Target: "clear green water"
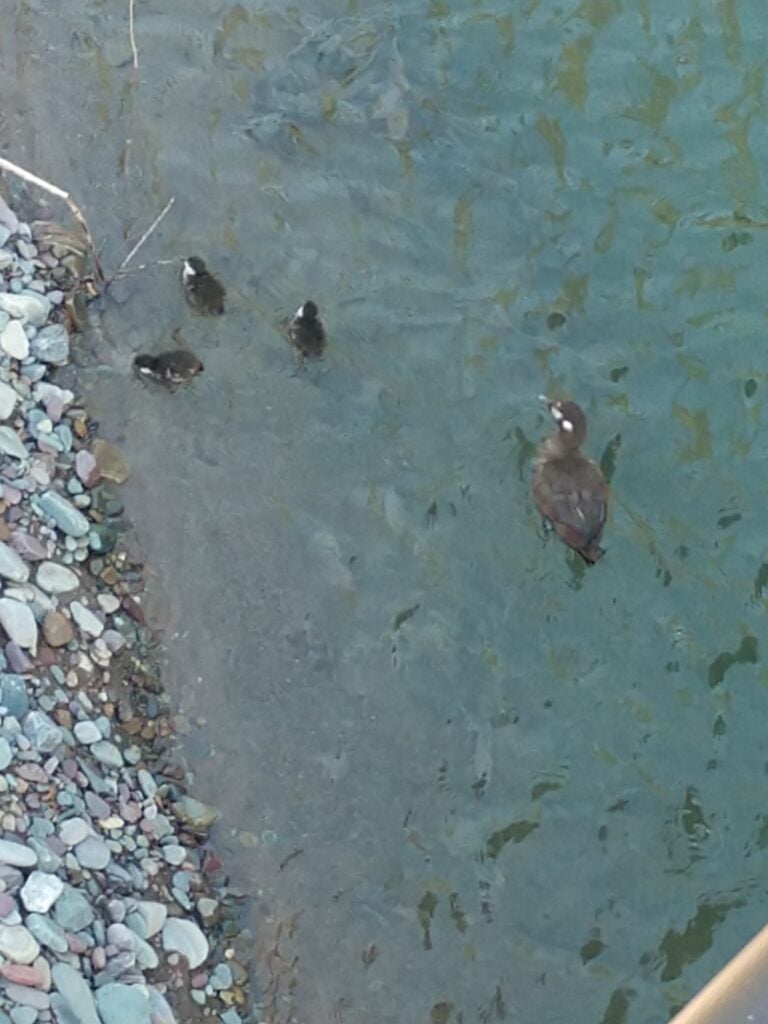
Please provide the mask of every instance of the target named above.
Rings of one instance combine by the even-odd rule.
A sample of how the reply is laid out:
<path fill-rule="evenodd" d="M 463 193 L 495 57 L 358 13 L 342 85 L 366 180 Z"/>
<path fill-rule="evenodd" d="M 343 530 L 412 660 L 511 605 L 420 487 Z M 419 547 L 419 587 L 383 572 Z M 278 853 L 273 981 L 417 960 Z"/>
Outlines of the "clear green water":
<path fill-rule="evenodd" d="M 42 1 L 16 0 L 0 16 L 3 149 L 79 195 L 113 266 L 172 194 L 177 205 L 144 251 L 146 259 L 200 251 L 229 282 L 230 313 L 215 325 L 189 319 L 170 267 L 130 278 L 106 307 L 89 378 L 105 432 L 123 443 L 135 470 L 125 497 L 164 594 L 171 652 L 169 677 L 188 726 L 200 792 L 224 807 L 220 836 L 238 882 L 256 893 L 254 957 L 269 1022 L 435 1024 L 497 1020 L 649 1024 L 665 1019 L 764 923 L 766 912 L 766 735 L 764 477 L 766 207 L 763 6 L 756 0 L 453 2 L 246 4 L 136 0 L 141 86 L 130 86 L 126 4 L 81 1 L 53 19 Z M 527 487 L 530 447 L 547 430 L 535 395 L 556 388 L 579 399 L 590 413 L 589 452 L 615 467 L 606 559 L 585 575 L 552 540 L 544 545 Z M 160 348 L 179 324 L 207 364 L 199 388 L 173 398 L 137 387 L 126 372 L 134 351 Z M 332 341 L 326 364 L 298 377 L 278 325 L 307 296 L 321 303 Z"/>

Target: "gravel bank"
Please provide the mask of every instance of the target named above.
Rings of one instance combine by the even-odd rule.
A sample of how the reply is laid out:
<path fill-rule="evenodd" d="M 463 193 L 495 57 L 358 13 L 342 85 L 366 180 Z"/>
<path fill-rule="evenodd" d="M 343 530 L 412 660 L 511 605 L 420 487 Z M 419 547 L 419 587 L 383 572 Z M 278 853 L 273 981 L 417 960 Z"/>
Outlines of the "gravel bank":
<path fill-rule="evenodd" d="M 117 448 L 100 438 L 63 374 L 73 346 L 71 289 L 80 271 L 77 254 L 43 227 L 32 229 L 0 201 L 0 1024 L 187 1024 L 201 1019 L 237 1024 L 248 1019 L 247 935 L 239 933 L 236 895 L 228 889 L 217 857 L 204 843 L 217 812 L 187 794 L 191 779 L 174 748 L 172 726 L 159 681 L 154 642 L 142 613 L 142 570 L 120 543 L 125 528 L 118 488 L 130 472 Z"/>

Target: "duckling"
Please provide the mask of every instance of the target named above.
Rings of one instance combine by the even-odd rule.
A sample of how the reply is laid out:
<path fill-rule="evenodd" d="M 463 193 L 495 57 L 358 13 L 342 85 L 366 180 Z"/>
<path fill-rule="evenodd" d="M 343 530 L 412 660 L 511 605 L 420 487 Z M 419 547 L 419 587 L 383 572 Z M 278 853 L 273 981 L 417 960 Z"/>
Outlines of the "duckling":
<path fill-rule="evenodd" d="M 546 404 L 556 424 L 556 431 L 539 446 L 534 462 L 532 489 L 536 504 L 543 517 L 548 520 L 562 541 L 577 552 L 588 564 L 594 564 L 604 553 L 599 545 L 607 515 L 608 486 L 598 465 L 581 453 L 579 449 L 586 437 L 587 430 L 586 417 L 579 405 L 572 401 L 551 401 L 545 396 L 540 396 Z"/>
<path fill-rule="evenodd" d="M 298 351 L 302 360 L 312 357 L 317 358 L 322 356 L 326 343 L 326 334 L 324 325 L 318 314 L 318 306 L 311 300 L 307 300 L 297 311 L 289 326 L 289 338 Z"/>
<path fill-rule="evenodd" d="M 171 390 L 180 385 L 187 384 L 197 375 L 203 372 L 204 366 L 201 360 L 192 353 L 183 349 L 178 349 L 165 352 L 155 356 L 148 354 L 140 354 L 135 357 L 134 362 L 135 371 L 141 376 L 149 377 L 163 384 Z"/>
<path fill-rule="evenodd" d="M 196 311 L 205 315 L 219 315 L 224 313 L 225 309 L 224 302 L 226 295 L 226 290 L 223 284 L 209 272 L 203 260 L 196 256 L 192 256 L 185 260 L 182 271 L 182 282 L 187 300 Z"/>

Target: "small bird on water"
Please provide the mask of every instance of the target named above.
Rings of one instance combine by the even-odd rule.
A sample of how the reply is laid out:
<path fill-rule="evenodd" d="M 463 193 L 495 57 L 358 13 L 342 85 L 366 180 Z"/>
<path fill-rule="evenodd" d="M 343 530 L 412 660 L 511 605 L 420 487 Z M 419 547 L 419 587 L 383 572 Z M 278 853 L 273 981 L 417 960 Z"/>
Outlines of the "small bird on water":
<path fill-rule="evenodd" d="M 203 260 L 196 256 L 191 256 L 184 261 L 182 272 L 182 282 L 187 300 L 195 310 L 205 315 L 219 315 L 224 313 L 225 309 L 224 301 L 226 297 L 226 290 L 224 286 L 207 268 Z"/>
<path fill-rule="evenodd" d="M 289 336 L 292 343 L 298 351 L 302 360 L 312 357 L 317 358 L 321 357 L 326 345 L 326 332 L 316 304 L 311 300 L 306 300 L 297 311 L 289 326 Z"/>
<path fill-rule="evenodd" d="M 138 354 L 134 360 L 134 368 L 139 375 L 151 378 L 163 384 L 171 390 L 181 385 L 187 384 L 196 376 L 203 372 L 204 366 L 201 360 L 192 353 L 183 349 L 179 349 L 161 353 L 156 356 L 148 354 Z"/>
<path fill-rule="evenodd" d="M 539 396 L 547 405 L 556 425 L 555 432 L 540 445 L 534 460 L 532 490 L 538 510 L 550 523 L 563 542 L 574 550 L 589 564 L 594 564 L 604 553 L 599 545 L 607 514 L 608 486 L 598 465 L 581 453 L 579 449 L 586 437 L 587 427 L 585 414 L 576 402 L 570 401 L 560 402 Z"/>

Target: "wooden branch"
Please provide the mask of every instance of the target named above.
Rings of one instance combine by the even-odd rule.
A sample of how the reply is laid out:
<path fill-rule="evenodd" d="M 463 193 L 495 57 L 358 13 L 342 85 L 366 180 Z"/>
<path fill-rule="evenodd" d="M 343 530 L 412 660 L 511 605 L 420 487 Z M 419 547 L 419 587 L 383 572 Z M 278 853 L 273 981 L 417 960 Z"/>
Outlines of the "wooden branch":
<path fill-rule="evenodd" d="M 95 271 L 98 280 L 104 281 L 104 274 L 87 221 L 80 208 L 68 192 L 0 156 L 0 168 L 64 201 L 83 230 L 92 256 Z"/>

